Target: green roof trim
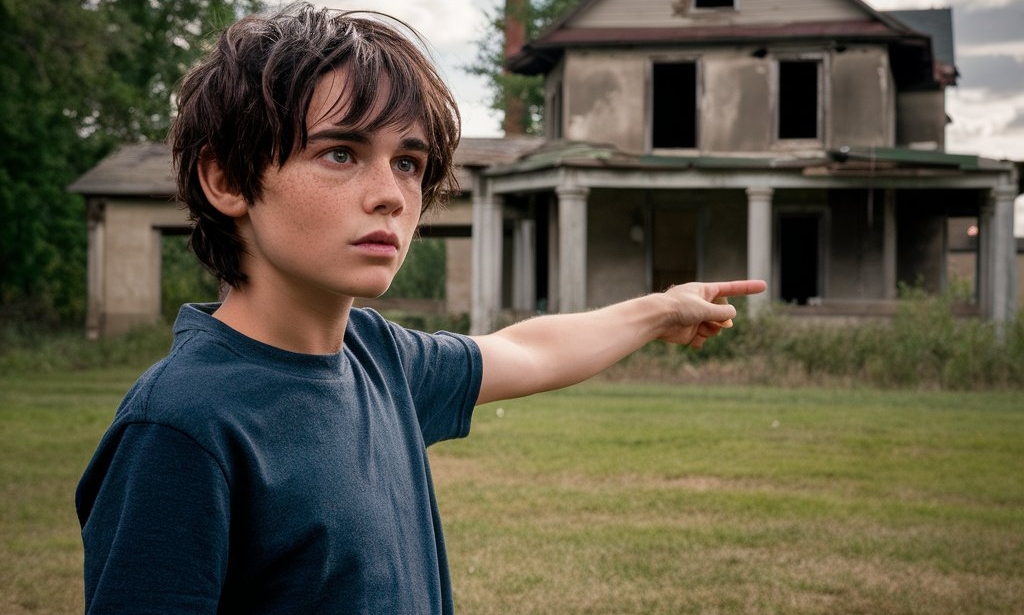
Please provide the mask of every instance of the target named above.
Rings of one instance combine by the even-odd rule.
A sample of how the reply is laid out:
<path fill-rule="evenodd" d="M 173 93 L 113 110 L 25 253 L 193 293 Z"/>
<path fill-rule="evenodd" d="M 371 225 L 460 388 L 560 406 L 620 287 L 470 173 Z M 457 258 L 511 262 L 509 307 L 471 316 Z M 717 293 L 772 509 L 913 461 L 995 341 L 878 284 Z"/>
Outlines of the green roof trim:
<path fill-rule="evenodd" d="M 864 147 L 844 147 L 830 153 L 831 157 L 837 161 L 854 160 L 884 163 L 898 163 L 911 165 L 955 167 L 961 170 L 980 170 L 992 167 L 983 163 L 992 162 L 975 155 L 953 154 L 944 152 L 904 148 Z"/>
<path fill-rule="evenodd" d="M 970 155 L 891 147 L 843 147 L 837 150 L 823 151 L 819 156 L 799 157 L 785 155 L 769 156 L 716 156 L 652 154 L 627 154 L 610 145 L 565 141 L 552 141 L 514 161 L 493 166 L 485 174 L 500 175 L 564 167 L 625 169 L 726 170 L 798 170 L 810 167 L 841 167 L 850 162 L 852 167 L 863 168 L 866 162 L 888 168 L 941 168 L 964 172 L 1004 169 L 1008 163 Z"/>

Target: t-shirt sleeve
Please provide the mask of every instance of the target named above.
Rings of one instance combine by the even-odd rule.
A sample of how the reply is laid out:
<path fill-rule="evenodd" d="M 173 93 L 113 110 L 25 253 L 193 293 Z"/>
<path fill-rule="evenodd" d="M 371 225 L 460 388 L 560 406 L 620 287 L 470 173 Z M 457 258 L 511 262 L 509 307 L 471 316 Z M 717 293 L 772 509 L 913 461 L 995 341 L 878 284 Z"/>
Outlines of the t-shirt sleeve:
<path fill-rule="evenodd" d="M 84 548 L 86 613 L 216 613 L 227 566 L 229 526 L 229 491 L 224 473 L 213 457 L 185 434 L 160 424 L 134 423 L 108 435 L 87 471 L 77 496 Z"/>
<path fill-rule="evenodd" d="M 417 413 L 425 443 L 429 445 L 447 439 L 465 437 L 469 433 L 472 411 L 478 399 L 482 376 L 482 360 L 479 348 L 469 336 L 445 332 L 429 334 L 392 325 Z"/>

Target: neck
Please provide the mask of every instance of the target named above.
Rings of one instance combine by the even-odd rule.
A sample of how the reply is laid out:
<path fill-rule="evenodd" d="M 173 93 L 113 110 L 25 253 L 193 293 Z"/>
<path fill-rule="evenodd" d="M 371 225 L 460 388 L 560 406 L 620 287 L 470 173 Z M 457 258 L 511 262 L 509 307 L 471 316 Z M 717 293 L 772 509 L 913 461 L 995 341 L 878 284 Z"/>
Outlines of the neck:
<path fill-rule="evenodd" d="M 352 298 L 333 297 L 333 301 L 317 302 L 313 301 L 299 302 L 267 296 L 249 287 L 230 290 L 214 316 L 235 330 L 253 339 L 280 349 L 303 354 L 334 354 L 342 349 L 345 330 L 352 303 Z"/>

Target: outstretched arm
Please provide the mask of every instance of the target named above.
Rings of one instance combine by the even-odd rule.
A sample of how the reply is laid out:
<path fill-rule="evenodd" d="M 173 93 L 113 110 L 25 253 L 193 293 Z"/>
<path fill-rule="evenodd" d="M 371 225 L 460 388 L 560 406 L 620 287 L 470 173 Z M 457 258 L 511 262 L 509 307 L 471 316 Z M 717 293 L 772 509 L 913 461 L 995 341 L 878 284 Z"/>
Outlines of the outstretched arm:
<path fill-rule="evenodd" d="M 700 349 L 706 339 L 715 335 L 723 328 L 731 326 L 736 310 L 725 301 L 730 296 L 755 294 L 765 291 L 765 282 L 758 280 L 742 280 L 728 282 L 706 283 L 693 282 L 589 312 L 541 316 L 520 322 L 491 334 L 474 337 L 481 350 L 483 361 L 483 377 L 478 403 L 518 397 L 572 385 L 595 375 L 656 338 Z"/>

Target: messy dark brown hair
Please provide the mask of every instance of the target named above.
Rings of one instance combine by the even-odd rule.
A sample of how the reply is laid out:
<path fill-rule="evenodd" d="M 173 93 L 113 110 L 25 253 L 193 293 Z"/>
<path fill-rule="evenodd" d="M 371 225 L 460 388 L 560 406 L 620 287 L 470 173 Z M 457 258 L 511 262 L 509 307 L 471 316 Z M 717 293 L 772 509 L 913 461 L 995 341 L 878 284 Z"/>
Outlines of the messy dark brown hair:
<path fill-rule="evenodd" d="M 422 49 L 423 39 L 400 21 L 375 12 L 340 12 L 299 2 L 269 16 L 247 16 L 226 29 L 207 56 L 184 77 L 178 100 L 178 113 L 171 129 L 170 138 L 177 176 L 177 198 L 188 207 L 193 225 L 190 245 L 202 263 L 223 282 L 236 287 L 247 279 L 239 264 L 245 247 L 235 228 L 234 219 L 219 212 L 208 200 L 199 182 L 197 169 L 202 159 L 214 159 L 224 171 L 228 185 L 251 204 L 261 195 L 263 173 L 269 165 L 283 166 L 292 154 L 307 147 L 307 109 L 320 76 L 344 66 L 354 77 L 346 87 L 347 114 L 342 123 L 370 131 L 389 126 L 406 126 L 420 121 L 431 147 L 422 185 L 423 211 L 446 199 L 455 187 L 452 158 L 460 135 L 460 116 L 452 95 Z M 390 85 L 383 105 L 376 106 L 384 80 Z"/>

